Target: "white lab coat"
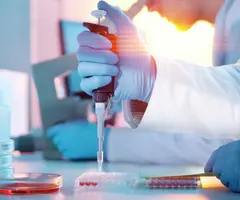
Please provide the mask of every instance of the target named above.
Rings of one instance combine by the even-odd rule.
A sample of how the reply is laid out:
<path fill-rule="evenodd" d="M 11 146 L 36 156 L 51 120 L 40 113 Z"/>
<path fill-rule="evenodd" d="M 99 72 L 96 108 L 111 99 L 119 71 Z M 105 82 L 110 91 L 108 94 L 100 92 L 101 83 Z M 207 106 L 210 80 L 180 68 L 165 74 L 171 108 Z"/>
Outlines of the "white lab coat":
<path fill-rule="evenodd" d="M 173 164 L 180 165 L 198 165 L 202 166 L 206 163 L 209 158 L 210 154 L 221 145 L 226 144 L 234 140 L 230 138 L 220 139 L 215 139 L 205 138 L 200 135 L 195 134 L 171 133 L 166 133 L 158 131 L 154 131 L 147 129 L 139 128 L 137 129 L 124 128 L 120 129 L 111 130 L 110 134 L 105 139 L 105 143 L 107 147 L 105 154 L 108 161 L 113 162 L 125 162 L 147 164 L 165 164 L 169 165 Z"/>
<path fill-rule="evenodd" d="M 240 137 L 240 64 L 221 66 L 223 67 L 203 67 L 183 62 L 160 58 L 157 59 L 158 69 L 157 76 L 151 98 L 140 126 L 155 131 L 172 133 L 197 134 L 210 138 Z"/>
<path fill-rule="evenodd" d="M 204 165 L 214 150 L 223 145 L 232 141 L 240 138 L 240 64 L 218 67 L 203 67 L 183 62 L 159 58 L 156 59 L 158 67 L 157 77 L 150 101 L 141 123 L 136 130 L 124 129 L 112 130 L 107 139 L 107 157 L 109 161 L 121 161 L 146 163 L 167 164 L 181 164 Z M 128 112 L 125 106 L 124 111 Z"/>
<path fill-rule="evenodd" d="M 107 144 L 108 148 L 107 155 L 108 160 L 113 161 L 121 161 L 151 163 L 174 164 L 197 164 L 204 165 L 207 161 L 212 152 L 220 146 L 240 138 L 240 64 L 224 65 L 234 63 L 240 58 L 240 0 L 225 0 L 224 4 L 219 13 L 216 20 L 216 29 L 214 51 L 214 66 L 226 65 L 220 67 L 203 67 L 193 64 L 176 60 L 171 60 L 164 58 L 155 56 L 158 70 L 155 84 L 150 101 L 141 123 L 136 130 L 125 129 L 115 130 L 109 135 Z M 124 110 L 126 119 L 132 127 L 136 128 L 137 124 L 133 121 L 129 106 L 129 102 L 124 102 Z"/>

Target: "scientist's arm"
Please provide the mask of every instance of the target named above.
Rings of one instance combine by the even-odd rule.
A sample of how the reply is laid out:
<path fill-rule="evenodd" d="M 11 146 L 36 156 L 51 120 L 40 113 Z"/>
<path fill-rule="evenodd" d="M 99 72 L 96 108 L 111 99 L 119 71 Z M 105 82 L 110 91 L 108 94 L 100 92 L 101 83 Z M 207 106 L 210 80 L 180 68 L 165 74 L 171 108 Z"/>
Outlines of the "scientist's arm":
<path fill-rule="evenodd" d="M 116 76 L 115 83 L 114 101 L 124 101 L 124 114 L 127 122 L 134 128 L 139 126 L 146 127 L 152 130 L 156 129 L 161 132 L 173 132 L 195 133 L 221 136 L 238 134 L 240 130 L 240 85 L 239 64 L 217 67 L 203 67 L 181 61 L 166 59 L 162 57 L 152 56 L 144 45 L 139 37 L 136 29 L 129 18 L 119 9 L 110 5 L 101 0 L 98 5 L 99 9 L 107 10 L 107 17 L 112 20 L 116 27 L 117 43 L 118 51 L 117 55 L 110 51 L 112 45 L 110 41 L 104 37 L 90 32 L 84 32 L 78 35 L 79 49 L 77 53 L 78 63 L 78 70 L 81 77 L 81 89 L 91 95 L 93 90 L 104 86 L 111 82 L 112 76 Z M 136 106 L 136 102 L 143 102 L 143 107 Z"/>
<path fill-rule="evenodd" d="M 157 74 L 155 83 L 150 100 L 142 121 L 141 126 L 162 131 L 174 132 L 179 131 L 186 133 L 194 131 L 195 133 L 221 136 L 222 135 L 238 135 L 240 131 L 240 64 L 217 67 L 203 67 L 183 62 L 160 58 L 156 59 L 157 65 Z"/>
<path fill-rule="evenodd" d="M 184 165 L 198 165 L 202 166 L 206 163 L 212 152 L 221 146 L 233 140 L 229 138 L 219 139 L 208 139 L 196 134 L 187 134 L 171 133 L 173 134 L 165 133 L 160 133 L 157 131 L 151 131 L 144 129 L 136 129 L 124 128 L 122 129 L 112 129 L 108 135 L 105 141 L 106 145 L 106 152 L 107 160 L 113 162 L 133 162 L 147 164 L 166 164 L 173 165 L 171 164 Z"/>

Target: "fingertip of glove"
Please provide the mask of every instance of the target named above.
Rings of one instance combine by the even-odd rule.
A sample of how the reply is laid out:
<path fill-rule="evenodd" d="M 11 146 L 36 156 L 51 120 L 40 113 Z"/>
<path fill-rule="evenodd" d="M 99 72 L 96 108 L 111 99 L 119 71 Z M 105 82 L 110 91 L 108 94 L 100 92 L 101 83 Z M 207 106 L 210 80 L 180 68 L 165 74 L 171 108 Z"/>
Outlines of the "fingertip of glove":
<path fill-rule="evenodd" d="M 98 9 L 107 11 L 107 10 L 109 6 L 110 5 L 106 2 L 102 0 L 98 2 Z"/>
<path fill-rule="evenodd" d="M 88 30 L 86 30 L 81 32 L 77 35 L 77 40 L 79 41 L 83 40 L 87 39 L 85 38 L 94 34 Z"/>

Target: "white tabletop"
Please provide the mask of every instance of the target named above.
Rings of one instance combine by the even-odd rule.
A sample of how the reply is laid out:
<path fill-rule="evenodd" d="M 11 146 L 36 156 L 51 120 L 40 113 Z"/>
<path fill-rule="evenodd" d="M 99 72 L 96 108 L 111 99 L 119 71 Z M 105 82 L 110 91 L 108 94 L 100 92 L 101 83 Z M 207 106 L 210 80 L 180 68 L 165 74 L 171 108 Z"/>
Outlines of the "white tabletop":
<path fill-rule="evenodd" d="M 123 200 L 127 199 L 132 200 L 144 200 L 142 199 L 151 200 L 226 200 L 224 199 L 233 200 L 240 200 L 240 194 L 235 194 L 225 190 L 200 189 L 198 190 L 161 190 L 139 189 L 128 191 L 123 190 L 119 192 L 114 191 L 82 192 L 74 192 L 74 182 L 76 178 L 84 172 L 96 168 L 96 162 L 78 162 L 56 161 L 47 161 L 43 160 L 40 154 L 35 154 L 33 155 L 25 155 L 15 159 L 14 165 L 16 172 L 39 173 L 57 173 L 63 175 L 64 184 L 60 191 L 60 192 L 54 194 L 21 196 L 8 196 L 0 195 L 0 200 L 41 200 L 85 200 L 89 199 L 96 200 Z M 202 173 L 202 167 L 165 166 L 154 166 L 123 164 L 118 164 L 105 164 L 106 170 L 117 172 L 139 172 L 144 175 L 175 175 L 197 173 Z"/>

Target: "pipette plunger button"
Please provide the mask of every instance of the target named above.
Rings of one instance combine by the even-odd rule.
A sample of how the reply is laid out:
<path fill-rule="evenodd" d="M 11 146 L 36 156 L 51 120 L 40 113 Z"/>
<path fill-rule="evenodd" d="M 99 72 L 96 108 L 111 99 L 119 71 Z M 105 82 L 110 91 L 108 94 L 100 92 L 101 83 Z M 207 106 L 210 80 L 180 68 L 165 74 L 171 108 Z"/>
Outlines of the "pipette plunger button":
<path fill-rule="evenodd" d="M 100 19 L 107 15 L 107 12 L 103 10 L 95 10 L 91 12 L 91 14 L 92 16 L 98 18 L 96 19 Z"/>

